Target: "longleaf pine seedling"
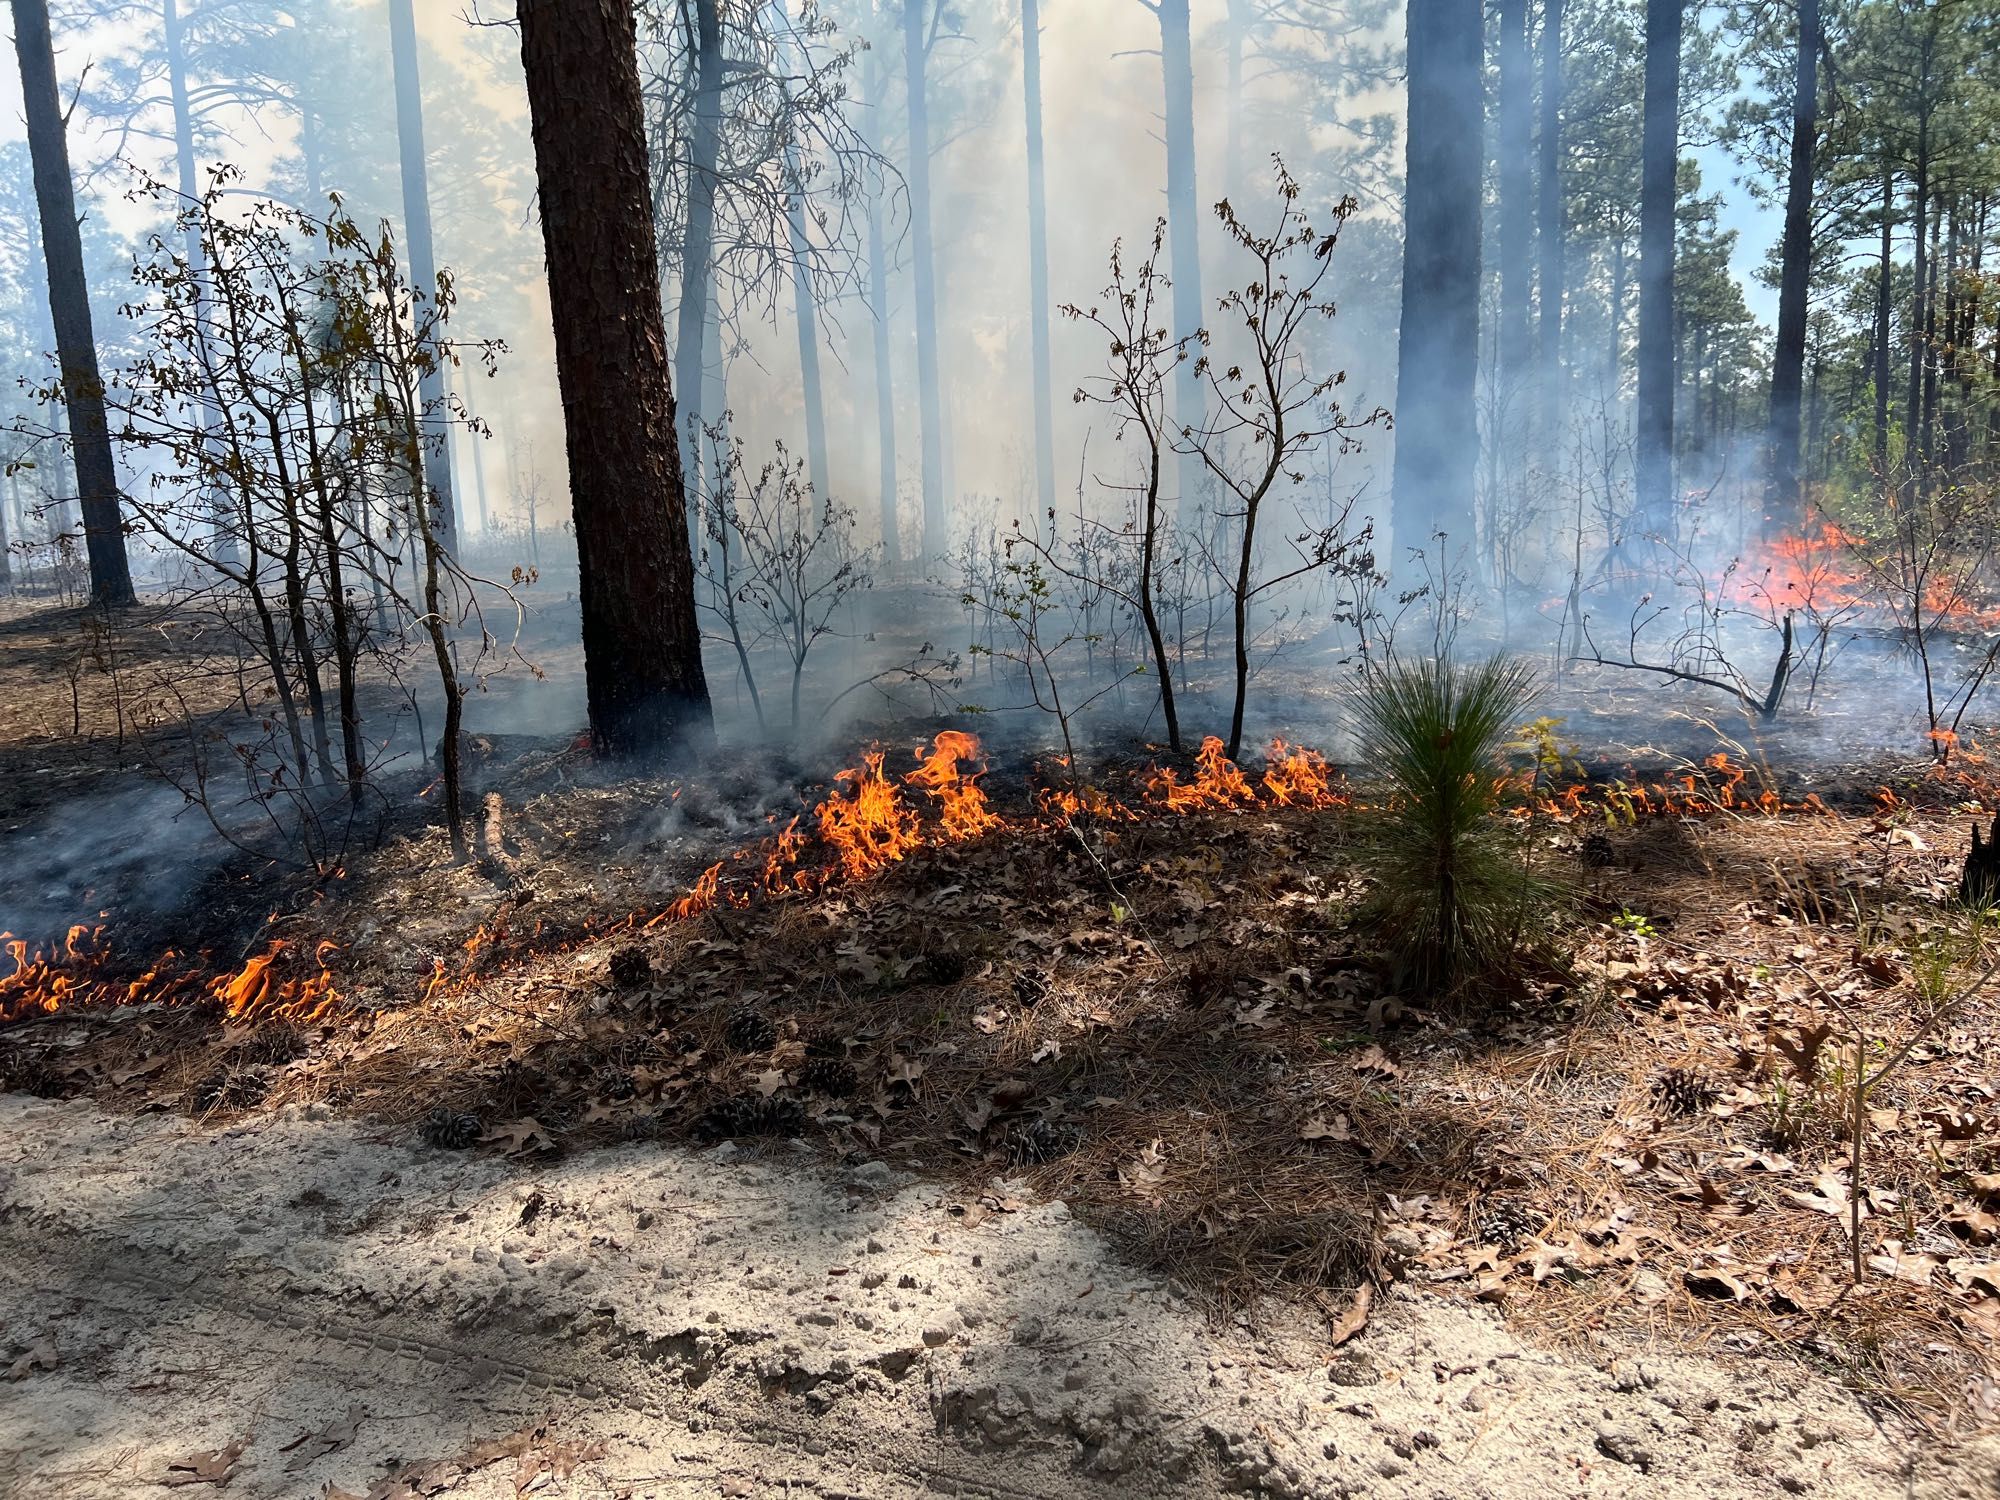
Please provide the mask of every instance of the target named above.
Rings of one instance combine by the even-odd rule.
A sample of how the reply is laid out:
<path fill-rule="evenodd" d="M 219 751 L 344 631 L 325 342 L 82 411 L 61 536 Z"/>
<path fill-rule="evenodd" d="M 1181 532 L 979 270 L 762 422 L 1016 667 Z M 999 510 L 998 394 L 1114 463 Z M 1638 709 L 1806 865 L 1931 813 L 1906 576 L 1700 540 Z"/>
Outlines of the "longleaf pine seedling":
<path fill-rule="evenodd" d="M 1525 665 L 1496 658 L 1468 668 L 1444 659 L 1392 664 L 1369 679 L 1352 714 L 1357 736 L 1384 765 L 1393 791 L 1381 826 L 1377 889 L 1368 915 L 1387 939 L 1404 978 L 1415 985 L 1442 988 L 1491 972 L 1516 951 L 1558 897 L 1557 887 L 1528 870 L 1520 841 L 1494 814 L 1504 776 L 1503 755 L 1514 726 L 1523 721 L 1536 693 L 1534 677 Z"/>

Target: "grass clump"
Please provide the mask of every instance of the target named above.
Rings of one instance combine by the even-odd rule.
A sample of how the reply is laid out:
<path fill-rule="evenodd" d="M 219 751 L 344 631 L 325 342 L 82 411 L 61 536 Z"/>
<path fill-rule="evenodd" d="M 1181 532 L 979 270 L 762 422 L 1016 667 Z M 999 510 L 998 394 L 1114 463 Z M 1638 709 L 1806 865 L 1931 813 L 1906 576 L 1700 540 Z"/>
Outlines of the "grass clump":
<path fill-rule="evenodd" d="M 1523 664 L 1495 658 L 1470 667 L 1443 660 L 1392 664 L 1369 677 L 1352 717 L 1365 754 L 1384 766 L 1393 791 L 1379 831 L 1378 886 L 1367 915 L 1389 941 L 1404 981 L 1443 988 L 1490 973 L 1519 951 L 1529 931 L 1540 924 L 1559 892 L 1552 882 L 1532 874 L 1521 839 L 1495 815 L 1503 776 L 1502 753 L 1536 697 L 1535 675 Z"/>

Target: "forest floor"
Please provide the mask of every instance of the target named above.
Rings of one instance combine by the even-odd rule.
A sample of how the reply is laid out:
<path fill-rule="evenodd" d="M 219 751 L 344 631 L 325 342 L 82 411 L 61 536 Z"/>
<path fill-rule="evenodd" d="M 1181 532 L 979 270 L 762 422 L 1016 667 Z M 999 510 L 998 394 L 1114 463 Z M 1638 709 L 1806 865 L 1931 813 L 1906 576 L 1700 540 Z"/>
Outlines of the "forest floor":
<path fill-rule="evenodd" d="M 997 752 L 984 780 L 998 823 L 966 838 L 926 833 L 887 869 L 772 894 L 756 877 L 775 831 L 828 771 L 773 752 L 679 781 L 604 778 L 561 736 L 495 740 L 479 774 L 503 807 L 484 861 L 456 864 L 420 819 L 354 860 L 317 904 L 267 870 L 225 866 L 90 957 L 90 984 L 130 972 L 164 931 L 238 959 L 281 933 L 301 1000 L 262 980 L 250 1017 L 189 1001 L 54 1011 L 0 1029 L 1 1366 L 20 1382 L 0 1408 L 0 1487 L 79 1498 L 195 1481 L 253 1495 L 584 1494 L 1136 1494 L 1991 1494 L 2000 1414 L 2000 997 L 1964 988 L 1977 937 L 1950 905 L 1970 811 L 1995 801 L 1984 768 L 1776 762 L 1696 755 L 1523 800 L 1530 857 L 1576 889 L 1552 961 L 1468 1012 L 1389 985 L 1348 916 L 1368 884 L 1366 782 L 1288 807 L 1262 781 L 1189 811 L 1165 806 L 1144 753 L 1106 756 L 1095 815 L 1053 816 L 1026 753 Z M 1862 1101 L 1862 1173 L 1852 1175 L 1854 1072 L 1897 1060 Z M 668 914 L 717 860 L 722 900 L 680 918 Z M 883 731 L 894 779 L 916 765 L 907 724 Z M 330 996 L 291 964 L 326 939 Z M 63 677 L 26 673 L 9 691 L 68 694 Z M 13 753 L 55 764 L 59 729 Z"/>

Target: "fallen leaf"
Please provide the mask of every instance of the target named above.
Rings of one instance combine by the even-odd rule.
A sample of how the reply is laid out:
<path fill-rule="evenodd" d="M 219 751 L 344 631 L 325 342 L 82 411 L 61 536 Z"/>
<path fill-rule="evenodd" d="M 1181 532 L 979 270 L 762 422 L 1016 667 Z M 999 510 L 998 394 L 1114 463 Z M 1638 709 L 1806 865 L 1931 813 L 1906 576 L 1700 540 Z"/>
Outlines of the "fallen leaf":
<path fill-rule="evenodd" d="M 1845 1180 L 1836 1174 L 1826 1173 L 1814 1179 L 1814 1193 L 1787 1191 L 1784 1196 L 1795 1205 L 1834 1216 L 1845 1225 L 1849 1222 L 1852 1206 Z M 1865 1219 L 1870 1216 L 1865 1201 L 1861 1207 L 1860 1218 Z"/>
<path fill-rule="evenodd" d="M 1346 1141 L 1352 1139 L 1351 1122 L 1346 1114 L 1336 1114 L 1331 1123 L 1322 1116 L 1315 1115 L 1302 1124 L 1298 1132 L 1299 1139 L 1308 1141 L 1319 1140 Z"/>
<path fill-rule="evenodd" d="M 1377 1073 L 1385 1077 L 1395 1078 L 1403 1075 L 1404 1069 L 1389 1057 L 1380 1045 L 1371 1043 L 1360 1052 L 1350 1064 L 1355 1073 Z"/>
<path fill-rule="evenodd" d="M 45 1337 L 35 1342 L 8 1367 L 6 1378 L 10 1381 L 20 1381 L 37 1369 L 51 1371 L 57 1368 L 58 1356 L 53 1340 Z"/>
<path fill-rule="evenodd" d="M 354 1441 L 366 1413 L 360 1406 L 350 1404 L 343 1418 L 320 1431 L 303 1434 L 279 1450 L 293 1454 L 286 1464 L 287 1472 L 296 1472 L 344 1448 Z"/>
<path fill-rule="evenodd" d="M 199 1483 L 224 1483 L 231 1475 L 250 1439 L 243 1437 L 220 1449 L 198 1452 L 170 1462 L 162 1482 L 167 1485 L 183 1485 Z"/>
<path fill-rule="evenodd" d="M 516 1155 L 528 1152 L 553 1149 L 554 1142 L 547 1128 L 532 1116 L 490 1128 L 481 1138 L 482 1143 L 503 1144 L 505 1155 Z"/>
<path fill-rule="evenodd" d="M 1867 1263 L 1869 1268 L 1879 1273 L 1923 1287 L 1930 1287 L 1933 1273 L 1943 1264 L 1935 1257 L 1925 1253 L 1906 1250 L 1900 1241 L 1890 1240 L 1883 1242 L 1881 1251 L 1869 1257 Z"/>
<path fill-rule="evenodd" d="M 1330 1323 L 1329 1332 L 1330 1347 L 1337 1349 L 1357 1335 L 1368 1323 L 1372 1306 L 1374 1289 L 1371 1283 L 1363 1282 L 1356 1290 L 1346 1311 Z"/>

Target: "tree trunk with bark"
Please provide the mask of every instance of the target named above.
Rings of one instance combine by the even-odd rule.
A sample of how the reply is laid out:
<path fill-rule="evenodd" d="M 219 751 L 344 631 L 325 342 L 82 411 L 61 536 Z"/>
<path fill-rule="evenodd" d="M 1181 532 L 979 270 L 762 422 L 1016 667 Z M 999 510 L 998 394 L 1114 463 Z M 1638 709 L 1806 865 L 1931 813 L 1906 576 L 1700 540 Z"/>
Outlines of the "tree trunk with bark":
<path fill-rule="evenodd" d="M 1500 287 L 1498 354 L 1503 398 L 1524 395 L 1533 350 L 1530 321 L 1534 216 L 1533 74 L 1530 49 L 1528 0 L 1501 0 L 1499 11 L 1499 86 L 1497 131 L 1498 219 L 1497 229 Z"/>
<path fill-rule="evenodd" d="M 59 93 L 47 0 L 11 0 L 55 342 L 72 438 L 94 605 L 117 609 L 135 603 L 119 505 L 120 489 L 107 421 L 66 138 L 66 126 Z"/>
<path fill-rule="evenodd" d="M 1685 0 L 1646 0 L 1643 120 L 1635 454 L 1635 491 L 1641 530 L 1669 537 L 1675 525 L 1674 480 L 1674 407 L 1677 381 L 1674 287 L 1681 37 Z"/>
<path fill-rule="evenodd" d="M 1394 540 L 1398 551 L 1431 547 L 1433 533 L 1442 532 L 1462 545 L 1470 543 L 1476 447 L 1471 430 L 1477 368 L 1481 229 L 1481 117 L 1482 19 L 1479 0 L 1408 0 L 1408 66 L 1407 186 L 1393 485 Z"/>
<path fill-rule="evenodd" d="M 1539 242 L 1539 312 L 1538 329 L 1539 425 L 1545 445 L 1554 441 L 1564 422 L 1566 402 L 1562 366 L 1563 301 L 1565 293 L 1565 223 L 1561 147 L 1564 80 L 1562 58 L 1563 0 L 1545 0 L 1540 61 L 1539 206 L 1537 230 Z"/>
<path fill-rule="evenodd" d="M 566 424 L 592 734 L 600 754 L 680 756 L 712 742 L 712 719 L 694 604 L 693 571 L 660 294 L 634 15 L 629 0 L 520 0 L 519 19 L 537 165 L 558 373 Z"/>
<path fill-rule="evenodd" d="M 1165 137 L 1167 150 L 1167 210 L 1173 298 L 1173 336 L 1190 340 L 1205 324 L 1199 244 L 1201 212 L 1197 183 L 1190 0 L 1141 0 L 1156 10 L 1162 38 Z M 1202 427 L 1206 396 L 1192 356 L 1180 364 L 1172 388 L 1176 440 L 1183 430 Z M 1182 450 L 1179 460 L 1180 515 L 1184 525 L 1192 524 L 1203 486 L 1204 468 L 1198 456 Z"/>
<path fill-rule="evenodd" d="M 404 235 L 410 259 L 412 285 L 429 302 L 438 296 L 438 277 L 428 187 L 428 171 L 413 0 L 389 0 L 391 40 L 405 225 Z M 442 349 L 431 348 L 431 366 L 421 384 L 427 485 L 433 497 L 434 529 L 439 544 L 449 551 L 457 547 L 458 523 L 449 439 Z"/>
<path fill-rule="evenodd" d="M 868 236 L 869 294 L 873 348 L 877 434 L 879 524 L 886 563 L 894 565 L 903 559 L 899 520 L 898 457 L 890 316 L 888 302 L 887 247 L 881 201 L 887 184 L 879 183 L 869 195 L 867 224 Z M 881 150 L 883 92 L 875 50 L 871 48 L 863 57 L 864 107 L 871 112 L 874 123 L 872 133 L 877 150 Z"/>
<path fill-rule="evenodd" d="M 1893 286 L 1893 229 L 1895 213 L 1895 181 L 1893 169 L 1885 166 L 1882 179 L 1882 202 L 1880 215 L 1873 358 L 1874 396 L 1874 460 L 1878 477 L 1887 477 L 1889 468 L 1891 354 L 1890 349 Z"/>
<path fill-rule="evenodd" d="M 1027 139 L 1028 237 L 1032 366 L 1032 395 L 1036 441 L 1036 473 L 1039 514 L 1047 514 L 1055 504 L 1051 306 L 1047 235 L 1039 8 L 1039 0 L 1022 0 L 1023 72 Z"/>
<path fill-rule="evenodd" d="M 948 549 L 949 505 L 944 476 L 943 398 L 938 343 L 936 277 L 933 241 L 927 84 L 929 39 L 926 21 L 933 11 L 932 0 L 903 0 L 905 70 L 907 91 L 909 186 L 922 451 L 923 556 L 932 560 L 943 556 Z"/>
<path fill-rule="evenodd" d="M 1789 170 L 1781 253 L 1780 294 L 1770 398 L 1767 481 L 1764 519 L 1766 536 L 1794 533 L 1803 521 L 1806 509 L 1800 481 L 1803 384 L 1812 247 L 1812 193 L 1817 129 L 1818 56 L 1820 41 L 1820 0 L 1799 0 Z"/>
<path fill-rule="evenodd" d="M 690 125 L 686 220 L 682 234 L 675 350 L 675 383 L 680 399 L 679 440 L 683 473 L 691 489 L 699 490 L 705 423 L 719 421 L 722 413 L 708 410 L 703 396 L 706 360 L 716 352 L 706 347 L 707 331 L 712 320 L 715 209 L 723 127 L 724 52 L 718 0 L 694 0 L 696 84 Z M 690 522 L 695 528 L 695 546 L 700 546 L 698 505 L 689 505 Z"/>

